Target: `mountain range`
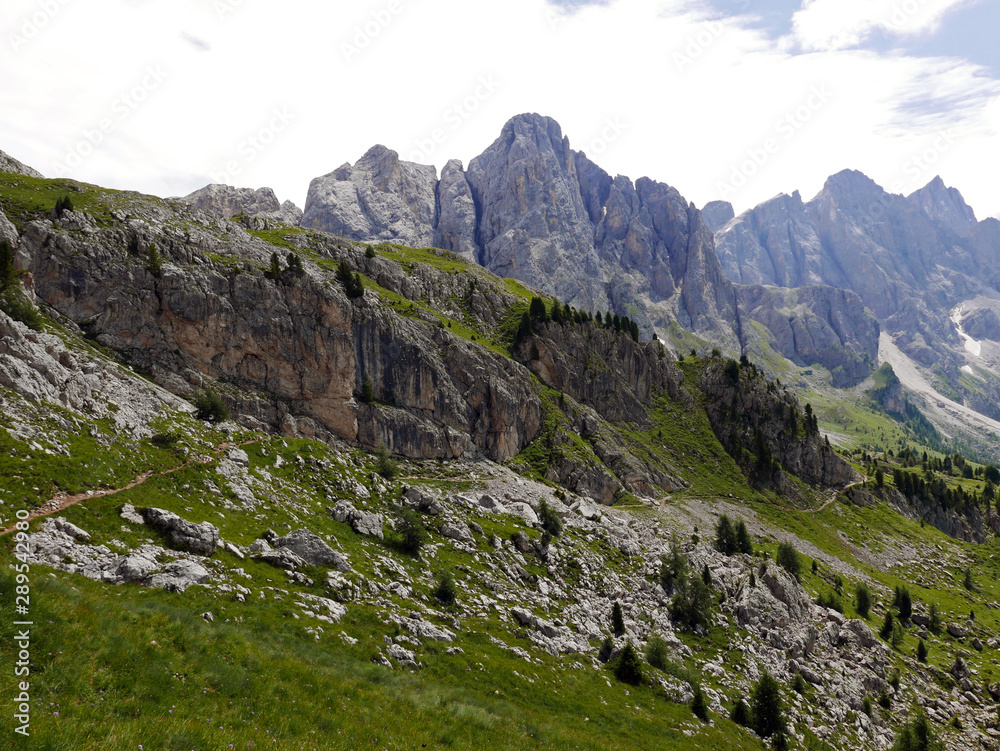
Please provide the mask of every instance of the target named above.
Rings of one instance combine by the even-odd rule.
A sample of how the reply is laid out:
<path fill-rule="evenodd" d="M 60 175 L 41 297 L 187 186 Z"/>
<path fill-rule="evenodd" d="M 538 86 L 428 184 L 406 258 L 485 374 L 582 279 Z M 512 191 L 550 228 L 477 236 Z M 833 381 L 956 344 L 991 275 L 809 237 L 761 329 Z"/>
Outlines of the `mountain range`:
<path fill-rule="evenodd" d="M 406 162 L 386 146 L 374 146 L 354 165 L 347 164 L 312 181 L 301 220 L 289 203 L 282 208 L 271 194 L 265 208 L 256 193 L 212 185 L 183 200 L 231 216 L 241 212 L 273 217 L 354 240 L 445 248 L 502 276 L 518 279 L 584 310 L 627 315 L 638 322 L 645 338 L 656 335 L 676 350 L 710 347 L 751 356 L 771 373 L 794 381 L 803 368 L 820 368 L 834 387 L 852 387 L 866 380 L 880 363 L 880 342 L 897 347 L 905 359 L 897 368 L 917 367 L 931 385 L 930 402 L 955 404 L 994 419 L 999 418 L 1000 294 L 996 293 L 1000 224 L 995 218 L 979 222 L 959 192 L 937 178 L 909 197 L 890 195 L 861 173 L 848 170 L 830 177 L 820 194 L 806 204 L 797 193 L 777 197 L 735 218 L 730 204 L 714 201 L 700 211 L 671 186 L 646 178 L 612 177 L 571 145 L 554 119 L 527 113 L 510 119 L 495 142 L 465 168 L 460 161 L 448 161 L 439 177 L 434 167 Z M 973 418 L 958 425 L 940 412 L 946 432 L 991 430 L 996 426 Z"/>

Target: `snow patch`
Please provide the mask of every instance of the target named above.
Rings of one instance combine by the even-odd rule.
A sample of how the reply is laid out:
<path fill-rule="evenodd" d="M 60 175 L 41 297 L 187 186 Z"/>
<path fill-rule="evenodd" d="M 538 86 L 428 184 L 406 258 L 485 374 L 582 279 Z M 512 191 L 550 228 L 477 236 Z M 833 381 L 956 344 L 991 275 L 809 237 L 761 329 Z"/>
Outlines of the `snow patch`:
<path fill-rule="evenodd" d="M 980 357 L 982 350 L 981 343 L 973 338 L 965 332 L 962 326 L 962 321 L 965 311 L 964 303 L 952 311 L 951 318 L 957 329 L 958 334 L 964 341 L 966 351 L 976 357 Z"/>

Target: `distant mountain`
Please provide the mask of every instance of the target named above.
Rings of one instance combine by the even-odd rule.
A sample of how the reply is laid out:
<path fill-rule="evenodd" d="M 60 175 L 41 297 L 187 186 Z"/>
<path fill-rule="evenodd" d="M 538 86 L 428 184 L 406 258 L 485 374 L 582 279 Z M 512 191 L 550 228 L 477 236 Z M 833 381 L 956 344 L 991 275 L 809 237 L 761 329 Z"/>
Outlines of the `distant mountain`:
<path fill-rule="evenodd" d="M 824 285 L 855 292 L 905 354 L 935 373 L 952 394 L 982 412 L 997 418 L 1000 392 L 998 348 L 968 341 L 970 337 L 995 338 L 1000 332 L 995 324 L 1000 306 L 1000 222 L 991 218 L 980 223 L 959 192 L 937 178 L 908 197 L 890 194 L 860 172 L 845 171 L 830 177 L 816 198 L 805 203 L 798 193 L 777 196 L 720 227 L 716 239 L 719 258 L 728 278 L 735 283 L 794 287 Z M 962 329 L 966 317 L 972 334 Z"/>

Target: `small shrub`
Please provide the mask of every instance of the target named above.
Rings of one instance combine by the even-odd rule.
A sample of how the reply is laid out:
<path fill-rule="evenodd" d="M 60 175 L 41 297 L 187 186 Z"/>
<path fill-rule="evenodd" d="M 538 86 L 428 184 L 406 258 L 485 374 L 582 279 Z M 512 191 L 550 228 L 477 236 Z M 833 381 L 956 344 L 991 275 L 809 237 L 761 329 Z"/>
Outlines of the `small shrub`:
<path fill-rule="evenodd" d="M 801 575 L 801 560 L 799 554 L 793 545 L 786 542 L 781 542 L 777 548 L 776 562 L 797 580 L 799 580 Z"/>
<path fill-rule="evenodd" d="M 926 644 L 923 639 L 920 639 L 917 646 L 916 653 L 917 660 L 923 663 L 926 663 L 928 655 L 928 649 Z"/>
<path fill-rule="evenodd" d="M 661 638 L 657 636 L 652 636 L 647 644 L 646 655 L 647 662 L 653 667 L 662 671 L 667 671 L 669 660 L 669 650 L 665 641 Z"/>
<path fill-rule="evenodd" d="M 391 481 L 395 480 L 399 473 L 398 467 L 396 463 L 392 458 L 385 446 L 380 444 L 376 450 L 376 472 L 385 479 Z"/>
<path fill-rule="evenodd" d="M 433 596 L 442 604 L 448 606 L 454 605 L 456 600 L 456 590 L 453 578 L 450 572 L 444 571 L 439 575 L 436 587 L 433 592 Z"/>
<path fill-rule="evenodd" d="M 869 717 L 871 717 L 873 709 L 872 704 L 870 697 L 865 696 L 862 703 L 862 712 Z"/>
<path fill-rule="evenodd" d="M 367 246 L 365 253 L 365 258 L 372 259 L 376 257 L 376 252 L 372 246 Z"/>
<path fill-rule="evenodd" d="M 218 423 L 223 422 L 229 418 L 229 411 L 219 395 L 211 389 L 199 389 L 195 394 L 193 398 L 193 403 L 196 409 L 196 415 L 197 419 L 213 423 Z"/>
<path fill-rule="evenodd" d="M 371 404 L 375 398 L 372 383 L 367 373 L 363 378 L 361 401 L 366 404 Z"/>
<path fill-rule="evenodd" d="M 399 546 L 405 553 L 415 556 L 419 554 L 420 550 L 428 539 L 428 534 L 418 513 L 412 509 L 406 508 L 401 511 L 397 520 L 396 531 Z"/>
<path fill-rule="evenodd" d="M 802 673 L 796 673 L 792 683 L 792 690 L 799 694 L 804 696 L 807 691 L 807 686 L 805 681 L 801 674 Z"/>
<path fill-rule="evenodd" d="M 562 531 L 562 521 L 558 513 L 544 500 L 540 503 L 539 517 L 542 528 L 553 537 L 558 537 Z"/>
<path fill-rule="evenodd" d="M 169 432 L 156 433 L 151 439 L 151 442 L 155 445 L 162 448 L 168 448 L 173 446 L 179 441 L 181 437 L 180 433 L 173 431 Z"/>
<path fill-rule="evenodd" d="M 620 682 L 632 685 L 639 685 L 643 679 L 642 665 L 638 655 L 630 642 L 628 642 L 623 649 L 614 668 L 614 672 L 615 676 Z"/>
<path fill-rule="evenodd" d="M 878 702 L 881 707 L 886 710 L 890 710 L 892 705 L 890 696 L 886 692 L 882 692 L 879 697 Z"/>
<path fill-rule="evenodd" d="M 614 649 L 614 642 L 612 637 L 608 636 L 603 641 L 598 654 L 599 660 L 603 663 L 607 663 L 609 659 L 610 659 Z"/>
<path fill-rule="evenodd" d="M 62 217 L 65 212 L 70 211 L 74 211 L 74 206 L 69 194 L 57 199 L 54 210 L 57 217 Z"/>
<path fill-rule="evenodd" d="M 25 296 L 19 286 L 15 283 L 0 293 L 0 309 L 12 319 L 21 322 L 31 329 L 37 331 L 42 331 L 42 317 L 36 309 Z"/>

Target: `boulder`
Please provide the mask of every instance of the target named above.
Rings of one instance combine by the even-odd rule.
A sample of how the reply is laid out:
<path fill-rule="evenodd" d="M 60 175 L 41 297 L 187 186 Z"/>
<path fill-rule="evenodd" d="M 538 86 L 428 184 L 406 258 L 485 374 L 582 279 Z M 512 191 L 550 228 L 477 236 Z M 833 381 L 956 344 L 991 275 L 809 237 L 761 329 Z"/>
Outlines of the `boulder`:
<path fill-rule="evenodd" d="M 204 584 L 209 580 L 210 576 L 208 571 L 199 564 L 193 561 L 181 559 L 168 564 L 162 572 L 152 574 L 143 581 L 144 585 L 155 588 L 160 588 L 175 592 L 184 592 L 189 586 Z"/>
<path fill-rule="evenodd" d="M 290 550 L 300 557 L 308 566 L 332 566 L 337 567 L 345 563 L 343 556 L 335 551 L 317 535 L 305 529 L 300 529 L 292 532 L 276 541 L 276 548 Z"/>
<path fill-rule="evenodd" d="M 217 549 L 219 538 L 219 531 L 215 526 L 207 522 L 196 524 L 186 520 L 171 512 L 156 508 L 144 508 L 140 512 L 145 522 L 151 527 L 168 535 L 177 547 L 200 555 L 209 556 L 213 555 Z"/>

